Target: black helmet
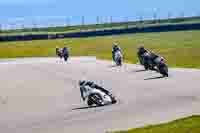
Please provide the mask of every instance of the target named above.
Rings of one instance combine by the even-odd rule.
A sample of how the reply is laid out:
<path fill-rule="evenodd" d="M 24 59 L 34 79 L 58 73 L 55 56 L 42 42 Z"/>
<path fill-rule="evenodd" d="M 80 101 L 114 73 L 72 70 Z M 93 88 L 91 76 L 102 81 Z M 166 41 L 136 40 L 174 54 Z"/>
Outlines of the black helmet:
<path fill-rule="evenodd" d="M 81 86 L 85 83 L 87 82 L 84 80 L 79 80 L 79 85 Z"/>

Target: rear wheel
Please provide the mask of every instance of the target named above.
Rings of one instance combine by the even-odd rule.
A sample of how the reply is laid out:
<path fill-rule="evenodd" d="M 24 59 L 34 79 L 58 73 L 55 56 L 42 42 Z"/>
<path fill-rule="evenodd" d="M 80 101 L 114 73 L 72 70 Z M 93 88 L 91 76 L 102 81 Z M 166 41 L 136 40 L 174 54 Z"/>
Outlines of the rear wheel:
<path fill-rule="evenodd" d="M 123 60 L 119 59 L 119 65 L 122 66 L 122 61 Z"/>

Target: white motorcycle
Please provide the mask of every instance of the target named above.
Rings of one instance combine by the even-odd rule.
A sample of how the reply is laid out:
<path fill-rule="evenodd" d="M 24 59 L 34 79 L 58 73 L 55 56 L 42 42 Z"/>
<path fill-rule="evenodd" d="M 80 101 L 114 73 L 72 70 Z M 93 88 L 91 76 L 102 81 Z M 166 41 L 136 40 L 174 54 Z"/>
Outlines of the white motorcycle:
<path fill-rule="evenodd" d="M 103 92 L 99 90 L 94 88 L 90 88 L 89 86 L 85 86 L 80 88 L 83 94 L 83 99 L 84 97 L 85 101 L 87 101 L 88 106 L 96 105 L 97 106 L 102 106 L 110 104 L 112 104 L 116 103 L 116 101 L 115 97 L 108 95 Z"/>
<path fill-rule="evenodd" d="M 121 66 L 122 64 L 122 55 L 120 51 L 116 51 L 115 54 L 114 58 L 115 56 L 115 61 L 117 66 Z"/>

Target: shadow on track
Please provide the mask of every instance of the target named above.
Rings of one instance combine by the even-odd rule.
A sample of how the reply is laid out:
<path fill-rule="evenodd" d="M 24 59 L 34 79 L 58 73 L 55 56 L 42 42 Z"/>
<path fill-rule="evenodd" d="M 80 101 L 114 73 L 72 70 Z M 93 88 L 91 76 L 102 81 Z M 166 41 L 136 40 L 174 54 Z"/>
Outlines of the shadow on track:
<path fill-rule="evenodd" d="M 110 68 L 117 67 L 119 66 L 115 65 L 109 65 L 108 67 Z"/>
<path fill-rule="evenodd" d="M 81 110 L 95 108 L 99 108 L 103 107 L 110 106 L 117 104 L 121 103 L 120 102 L 120 101 L 119 99 L 117 103 L 102 105 L 104 106 L 86 106 L 74 108 L 71 109 L 74 110 Z"/>
<path fill-rule="evenodd" d="M 142 70 L 136 70 L 132 72 L 139 72 L 148 71 L 144 69 L 140 69 Z"/>
<path fill-rule="evenodd" d="M 146 78 L 143 80 L 152 80 L 157 79 L 166 78 L 163 76 L 159 76 L 157 77 Z"/>
<path fill-rule="evenodd" d="M 99 108 L 104 106 L 85 106 L 83 107 L 79 107 L 71 109 L 74 110 L 80 110 L 93 108 Z"/>

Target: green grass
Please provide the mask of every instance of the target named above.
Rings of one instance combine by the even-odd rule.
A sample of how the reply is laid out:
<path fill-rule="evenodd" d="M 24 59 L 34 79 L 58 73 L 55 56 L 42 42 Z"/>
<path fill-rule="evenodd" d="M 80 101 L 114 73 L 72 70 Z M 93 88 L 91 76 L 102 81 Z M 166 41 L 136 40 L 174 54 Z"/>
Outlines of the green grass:
<path fill-rule="evenodd" d="M 115 23 L 97 24 L 93 24 L 87 25 L 81 26 L 83 25 L 69 26 L 60 26 L 56 27 L 38 28 L 31 28 L 33 29 L 28 28 L 24 29 L 6 30 L 0 31 L 0 36 L 6 36 L 17 35 L 36 34 L 47 34 L 66 33 L 72 32 L 89 31 L 99 30 L 110 29 L 123 29 L 128 27 L 132 27 L 143 26 L 143 27 L 163 25 L 174 25 L 181 24 L 196 23 L 200 23 L 200 17 L 187 17 L 183 18 L 176 18 L 170 19 L 152 20 L 146 20 L 142 22 L 141 21 L 137 21 L 121 22 Z"/>
<path fill-rule="evenodd" d="M 125 61 L 131 63 L 136 63 L 137 59 L 136 54 L 139 44 L 143 43 L 145 47 L 156 52 L 165 57 L 169 66 L 174 67 L 200 68 L 200 40 L 199 38 L 200 34 L 200 30 L 195 31 L 184 31 L 170 32 L 152 33 L 148 33 L 128 34 L 117 36 L 94 37 L 88 38 L 81 38 L 50 40 L 29 41 L 21 42 L 0 42 L 0 58 L 6 58 L 25 57 L 40 56 L 38 57 L 45 56 L 55 56 L 55 47 L 58 46 L 60 47 L 67 46 L 69 47 L 72 55 L 75 56 L 96 56 L 102 59 L 111 59 L 111 50 L 113 42 L 117 41 L 120 45 L 124 52 Z"/>
<path fill-rule="evenodd" d="M 200 133 L 200 116 L 193 116 L 186 118 L 173 121 L 174 122 L 164 123 L 166 124 L 152 125 L 141 128 L 131 129 L 127 130 L 129 131 L 124 131 L 112 132 L 115 133 Z"/>

